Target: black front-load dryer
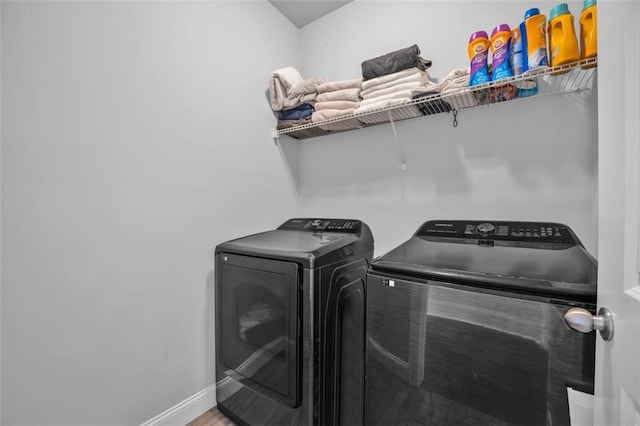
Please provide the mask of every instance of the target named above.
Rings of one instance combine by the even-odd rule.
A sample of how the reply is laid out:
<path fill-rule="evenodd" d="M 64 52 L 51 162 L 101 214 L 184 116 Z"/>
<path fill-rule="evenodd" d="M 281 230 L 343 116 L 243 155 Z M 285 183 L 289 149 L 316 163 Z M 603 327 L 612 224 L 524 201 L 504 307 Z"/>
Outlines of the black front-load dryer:
<path fill-rule="evenodd" d="M 595 347 L 595 332 L 583 334 L 568 328 L 563 316 L 571 309 L 579 306 L 595 314 L 597 265 L 570 228 L 559 223 L 442 220 L 426 222 L 404 243 L 372 262 L 367 279 L 367 339 L 365 425 L 370 426 L 405 425 L 499 425 L 570 426 L 568 389 L 593 394 Z"/>
<path fill-rule="evenodd" d="M 363 423 L 365 296 L 364 292 L 366 272 L 373 254 L 373 238 L 369 227 L 361 221 L 342 219 L 290 219 L 275 230 L 252 235 L 219 244 L 215 249 L 216 396 L 218 408 L 236 423 L 252 425 L 356 425 Z"/>

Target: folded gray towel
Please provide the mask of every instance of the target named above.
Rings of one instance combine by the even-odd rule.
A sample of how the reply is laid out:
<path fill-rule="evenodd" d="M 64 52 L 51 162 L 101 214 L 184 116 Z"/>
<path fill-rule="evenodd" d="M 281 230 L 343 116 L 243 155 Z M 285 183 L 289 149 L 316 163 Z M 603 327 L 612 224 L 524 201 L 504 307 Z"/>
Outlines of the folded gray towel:
<path fill-rule="evenodd" d="M 363 79 L 367 80 L 385 75 L 394 73 L 409 68 L 415 67 L 423 71 L 431 66 L 431 61 L 421 58 L 419 47 L 415 45 L 386 54 L 381 56 L 363 61 L 361 65 Z"/>

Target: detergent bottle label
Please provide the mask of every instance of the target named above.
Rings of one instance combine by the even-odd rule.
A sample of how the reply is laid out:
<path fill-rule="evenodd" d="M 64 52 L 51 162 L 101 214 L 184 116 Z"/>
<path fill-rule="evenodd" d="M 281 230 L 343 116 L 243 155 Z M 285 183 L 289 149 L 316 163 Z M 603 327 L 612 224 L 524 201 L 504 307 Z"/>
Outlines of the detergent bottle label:
<path fill-rule="evenodd" d="M 545 15 L 541 14 L 539 9 L 534 7 L 526 11 L 524 17 L 524 21 L 521 25 L 524 48 L 524 64 L 523 71 L 527 71 L 531 69 L 548 66 L 549 62 L 547 52 L 547 20 Z"/>
<path fill-rule="evenodd" d="M 488 57 L 487 50 L 479 53 L 472 59 L 471 63 L 471 67 L 470 74 L 471 74 L 470 83 L 472 85 L 484 83 L 489 81 L 487 61 Z"/>
<path fill-rule="evenodd" d="M 478 32 L 473 34 L 468 46 L 468 53 L 471 61 L 470 66 L 470 76 L 469 85 L 473 85 L 485 83 L 490 81 L 488 66 L 488 55 L 490 43 L 485 32 Z"/>
<path fill-rule="evenodd" d="M 492 79 L 493 81 L 514 76 L 513 75 L 509 59 L 509 55 L 511 48 L 511 32 L 510 29 L 507 31 L 498 31 L 493 34 L 491 39 L 492 55 Z"/>
<path fill-rule="evenodd" d="M 531 31 L 531 37 L 529 38 L 528 51 L 528 60 L 529 68 L 533 68 L 545 66 L 548 66 L 547 47 L 546 38 L 547 40 L 546 20 L 544 15 L 538 15 L 538 16 L 531 18 L 528 23 Z"/>
<path fill-rule="evenodd" d="M 510 61 L 513 74 L 516 75 L 523 73 L 523 42 L 520 29 L 516 28 L 512 30 L 512 35 L 510 57 Z"/>

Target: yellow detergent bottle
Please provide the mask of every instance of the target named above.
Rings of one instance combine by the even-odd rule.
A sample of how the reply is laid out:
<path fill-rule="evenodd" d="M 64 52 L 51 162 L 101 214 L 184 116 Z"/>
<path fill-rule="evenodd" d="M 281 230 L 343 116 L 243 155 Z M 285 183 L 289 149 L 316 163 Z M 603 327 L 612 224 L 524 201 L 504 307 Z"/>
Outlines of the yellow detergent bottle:
<path fill-rule="evenodd" d="M 524 32 L 523 37 L 525 49 L 524 71 L 548 66 L 546 21 L 546 17 L 540 13 L 538 8 L 531 8 L 525 12 L 524 19 Z"/>
<path fill-rule="evenodd" d="M 552 8 L 549 15 L 550 17 L 548 29 L 550 54 L 550 65 L 553 67 L 580 60 L 580 53 L 575 28 L 573 15 L 569 11 L 568 6 L 565 2 Z"/>
<path fill-rule="evenodd" d="M 597 56 L 597 9 L 596 0 L 584 0 L 584 6 L 581 14 L 580 21 L 581 60 Z M 583 68 L 589 68 L 595 66 L 593 63 L 592 65 L 586 66 Z"/>

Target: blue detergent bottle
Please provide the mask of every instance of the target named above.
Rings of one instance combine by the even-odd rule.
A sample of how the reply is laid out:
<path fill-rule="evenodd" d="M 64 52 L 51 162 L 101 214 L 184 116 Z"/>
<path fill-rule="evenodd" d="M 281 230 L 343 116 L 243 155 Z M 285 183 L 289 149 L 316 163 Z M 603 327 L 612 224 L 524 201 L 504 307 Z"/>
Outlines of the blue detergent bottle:
<path fill-rule="evenodd" d="M 470 62 L 470 75 L 469 84 L 470 86 L 489 82 L 490 80 L 488 68 L 488 55 L 490 44 L 487 33 L 484 31 L 476 31 L 470 37 L 468 47 L 468 51 Z"/>

